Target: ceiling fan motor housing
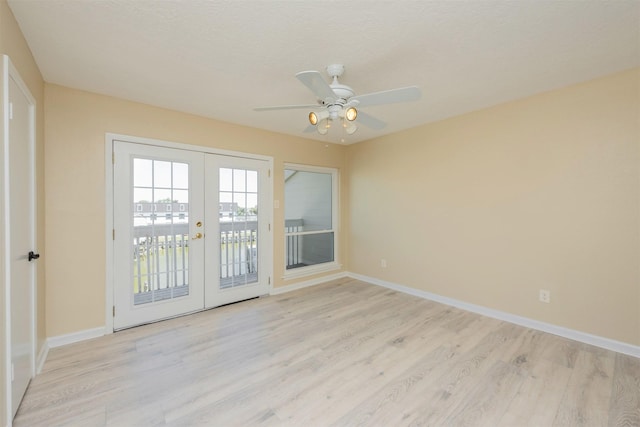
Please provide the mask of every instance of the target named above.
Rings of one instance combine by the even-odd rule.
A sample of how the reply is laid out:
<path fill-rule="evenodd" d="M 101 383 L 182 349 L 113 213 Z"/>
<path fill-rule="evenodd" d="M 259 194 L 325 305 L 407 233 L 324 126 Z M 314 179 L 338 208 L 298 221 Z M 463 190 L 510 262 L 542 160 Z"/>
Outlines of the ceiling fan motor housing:
<path fill-rule="evenodd" d="M 354 91 L 348 86 L 339 83 L 334 78 L 334 82 L 330 86 L 333 91 L 339 99 L 335 102 L 344 105 L 350 97 L 354 96 Z"/>
<path fill-rule="evenodd" d="M 329 118 L 332 120 L 337 120 L 340 115 L 341 110 L 342 112 L 342 105 L 336 104 L 328 106 Z"/>

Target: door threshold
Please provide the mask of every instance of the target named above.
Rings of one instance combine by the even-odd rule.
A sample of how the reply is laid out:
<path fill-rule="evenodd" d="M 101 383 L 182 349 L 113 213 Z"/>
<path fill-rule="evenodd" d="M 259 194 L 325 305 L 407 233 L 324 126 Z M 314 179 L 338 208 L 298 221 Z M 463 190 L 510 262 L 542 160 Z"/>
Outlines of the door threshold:
<path fill-rule="evenodd" d="M 204 312 L 223 307 L 240 303 L 256 299 L 261 298 L 261 296 L 258 296 L 228 303 L 213 307 L 200 309 L 198 310 L 180 314 L 174 316 L 168 317 L 163 318 L 139 324 L 125 327 L 117 329 L 114 329 L 114 333 L 122 331 L 140 327 L 149 325 L 161 322 L 191 315 Z"/>

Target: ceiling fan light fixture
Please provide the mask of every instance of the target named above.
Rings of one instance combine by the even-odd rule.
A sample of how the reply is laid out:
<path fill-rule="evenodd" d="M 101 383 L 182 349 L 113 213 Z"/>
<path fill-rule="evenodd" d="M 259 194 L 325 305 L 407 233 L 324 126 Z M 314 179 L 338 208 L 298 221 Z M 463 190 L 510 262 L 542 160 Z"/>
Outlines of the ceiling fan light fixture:
<path fill-rule="evenodd" d="M 318 117 L 315 112 L 310 112 L 308 117 L 311 124 L 312 125 L 317 125 L 318 121 Z"/>
<path fill-rule="evenodd" d="M 355 133 L 358 128 L 355 124 L 353 124 L 351 125 L 346 127 L 345 130 L 348 135 L 353 135 L 351 134 Z"/>
<path fill-rule="evenodd" d="M 345 116 L 346 120 L 353 122 L 357 117 L 357 111 L 355 107 L 349 107 L 345 112 Z"/>
<path fill-rule="evenodd" d="M 319 134 L 323 135 L 327 134 L 331 125 L 331 123 L 329 119 L 328 118 L 324 118 L 317 124 L 316 128 Z"/>
<path fill-rule="evenodd" d="M 358 128 L 355 123 L 349 121 L 345 118 L 342 122 L 342 125 L 345 131 L 348 135 L 352 135 Z"/>

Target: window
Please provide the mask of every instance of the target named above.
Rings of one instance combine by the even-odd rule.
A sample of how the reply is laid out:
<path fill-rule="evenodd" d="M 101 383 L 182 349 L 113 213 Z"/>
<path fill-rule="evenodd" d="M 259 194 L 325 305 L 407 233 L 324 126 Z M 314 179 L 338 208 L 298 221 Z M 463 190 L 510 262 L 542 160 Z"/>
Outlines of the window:
<path fill-rule="evenodd" d="M 291 277 L 316 273 L 320 271 L 336 269 L 340 267 L 336 262 L 338 201 L 338 175 L 336 169 L 287 164 L 285 170 L 285 277 Z"/>

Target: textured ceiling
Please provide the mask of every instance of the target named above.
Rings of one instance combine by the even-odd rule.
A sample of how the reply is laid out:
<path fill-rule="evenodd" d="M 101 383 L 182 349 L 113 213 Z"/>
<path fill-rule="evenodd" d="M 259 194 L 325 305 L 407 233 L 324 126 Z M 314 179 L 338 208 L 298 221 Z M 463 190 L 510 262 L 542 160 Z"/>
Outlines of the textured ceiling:
<path fill-rule="evenodd" d="M 325 141 L 349 144 L 640 65 L 640 1 L 538 1 L 359 1 L 193 0 L 171 1 L 149 0 L 9 0 L 10 6 L 26 38 L 46 82 L 58 84 L 258 128 Z M 422 92 L 421 101 L 362 109 L 389 124 L 380 132 L 361 127 L 353 136 L 332 129 L 327 136 L 301 132 L 308 126 L 306 110 L 255 112 L 252 107 L 286 104 L 310 104 L 316 99 L 294 76 L 302 70 L 323 70 L 331 63 L 343 63 L 347 68 L 341 81 L 361 94 L 417 84 Z"/>

